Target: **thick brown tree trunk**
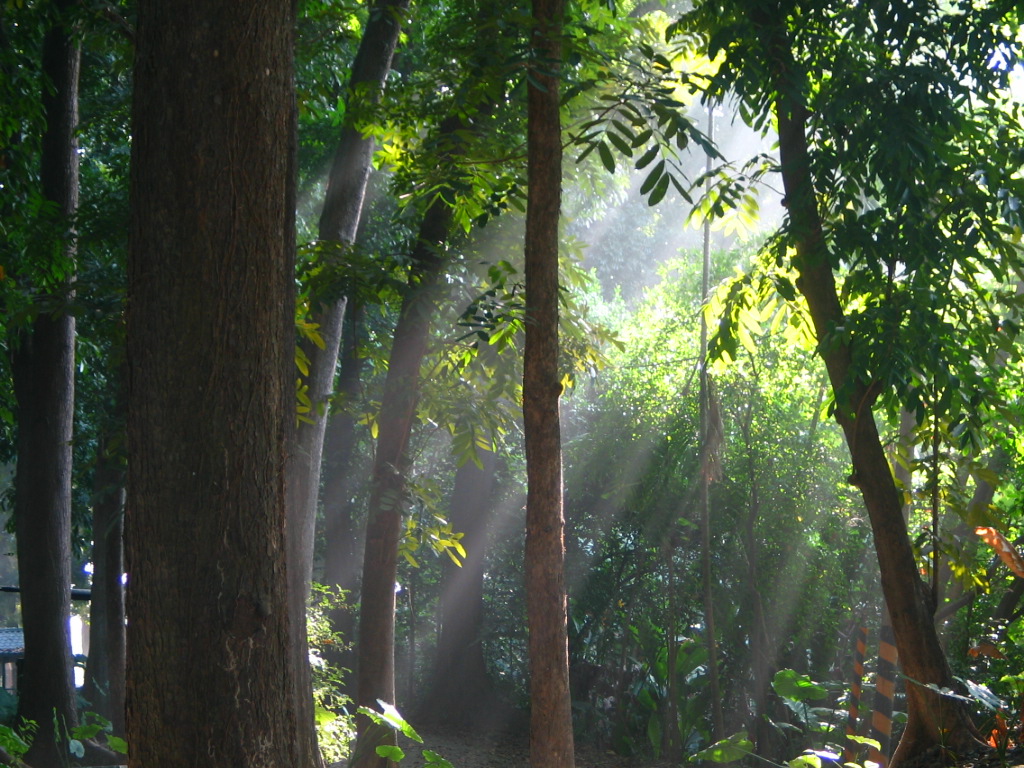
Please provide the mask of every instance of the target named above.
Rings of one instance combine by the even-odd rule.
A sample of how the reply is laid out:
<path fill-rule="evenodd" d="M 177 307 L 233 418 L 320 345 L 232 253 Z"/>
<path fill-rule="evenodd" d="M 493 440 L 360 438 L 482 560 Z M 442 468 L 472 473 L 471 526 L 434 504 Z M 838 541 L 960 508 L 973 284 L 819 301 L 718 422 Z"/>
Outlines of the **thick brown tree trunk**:
<path fill-rule="evenodd" d="M 126 523 L 128 572 L 128 738 L 132 768 L 188 765 L 285 768 L 299 767 L 311 724 L 296 721 L 294 660 L 289 644 L 284 532 L 286 431 L 294 418 L 294 95 L 292 57 L 293 5 L 272 0 L 144 0 L 139 3 L 135 72 L 127 334 L 129 479 Z"/>
<path fill-rule="evenodd" d="M 567 609 L 564 576 L 564 525 L 559 400 L 562 389 L 559 373 L 558 307 L 559 275 L 558 265 L 562 159 L 558 75 L 561 59 L 561 34 L 564 12 L 563 0 L 533 0 L 532 62 L 528 87 L 528 199 L 525 247 L 525 301 L 526 307 L 523 398 L 526 461 L 528 482 L 525 563 L 528 622 L 531 711 L 530 750 L 532 768 L 571 768 L 574 764 L 573 734 L 568 672 Z"/>
<path fill-rule="evenodd" d="M 93 563 L 94 567 L 90 608 L 90 643 L 83 694 L 91 709 L 111 721 L 115 735 L 123 737 L 125 725 L 125 608 L 122 576 L 124 572 L 123 541 L 123 510 L 125 494 L 124 456 L 109 448 L 107 440 L 101 440 L 97 453 L 93 497 Z"/>
<path fill-rule="evenodd" d="M 942 747 L 958 754 L 981 746 L 965 707 L 957 700 L 939 695 L 925 686 L 954 687 L 954 682 L 933 624 L 934 607 L 928 588 L 919 577 L 902 511 L 902 502 L 874 421 L 873 403 L 877 393 L 852 370 L 852 348 L 856 340 L 844 340 L 835 333 L 845 322 L 830 261 L 810 170 L 806 128 L 807 110 L 800 97 L 804 90 L 782 23 L 764 10 L 753 10 L 750 16 L 760 33 L 774 82 L 782 175 L 796 253 L 793 262 L 800 275 L 796 285 L 806 299 L 836 401 L 836 417 L 844 433 L 853 463 L 853 478 L 861 490 L 870 519 L 883 587 L 907 684 L 908 723 L 892 762 L 892 766 L 933 747 Z"/>
<path fill-rule="evenodd" d="M 445 262 L 442 245 L 448 236 L 453 210 L 438 198 L 424 215 L 412 256 L 414 268 L 395 329 L 378 420 L 378 438 L 372 473 L 361 586 L 359 621 L 357 705 L 378 709 L 377 700 L 395 704 L 395 589 L 399 538 L 402 530 L 408 443 L 415 417 L 420 387 L 420 367 L 426 354 L 431 324 L 430 319 L 436 303 L 435 290 Z M 391 734 L 360 718 L 360 736 L 352 763 L 353 768 L 366 768 L 387 763 L 375 755 L 375 747 Z"/>
<path fill-rule="evenodd" d="M 38 768 L 63 766 L 66 746 L 63 729 L 72 727 L 76 720 L 69 631 L 71 566 L 71 485 L 74 378 L 75 319 L 65 309 L 72 292 L 70 276 L 48 296 L 54 306 L 42 307 L 31 328 L 17 335 L 11 362 L 17 410 L 18 434 L 14 509 L 25 643 L 25 654 L 19 686 L 19 717 L 34 721 L 39 728 L 26 759 Z M 54 4 L 59 17 L 44 37 L 42 60 L 47 85 L 42 96 L 47 127 L 43 135 L 40 175 L 44 199 L 54 203 L 67 228 L 77 208 L 79 192 L 77 138 L 80 48 L 69 26 L 70 0 L 60 0 Z M 62 257 L 69 263 L 57 269 L 69 270 L 76 253 L 72 233 L 63 233 Z"/>
<path fill-rule="evenodd" d="M 289 574 L 289 596 L 293 637 L 292 643 L 298 672 L 296 692 L 300 718 L 313 722 L 312 700 L 307 694 L 310 686 L 305 618 L 306 605 L 310 594 L 316 520 L 324 440 L 329 400 L 333 392 L 346 305 L 346 297 L 336 297 L 317 304 L 313 316 L 324 344 L 322 348 L 305 340 L 301 342 L 309 361 L 308 394 L 314 407 L 308 415 L 311 421 L 299 424 L 290 442 L 288 470 L 288 512 L 287 535 Z M 319 239 L 337 249 L 331 256 L 337 258 L 355 242 L 374 146 L 373 138 L 363 135 L 358 123 L 359 103 L 375 103 L 390 68 L 400 29 L 400 21 L 410 0 L 377 0 L 373 5 L 353 67 L 346 110 L 347 115 L 330 175 L 319 227 Z"/>
<path fill-rule="evenodd" d="M 15 500 L 15 515 L 25 648 L 19 683 L 19 717 L 36 722 L 38 731 L 26 761 L 41 768 L 61 766 L 65 748 L 64 733 L 53 730 L 55 717 L 63 730 L 76 724 L 69 624 L 71 568 L 71 442 L 73 411 L 74 320 L 68 314 L 53 318 L 43 314 L 34 324 L 30 334 L 23 334 L 13 355 L 12 366 L 17 401 L 18 441 Z"/>

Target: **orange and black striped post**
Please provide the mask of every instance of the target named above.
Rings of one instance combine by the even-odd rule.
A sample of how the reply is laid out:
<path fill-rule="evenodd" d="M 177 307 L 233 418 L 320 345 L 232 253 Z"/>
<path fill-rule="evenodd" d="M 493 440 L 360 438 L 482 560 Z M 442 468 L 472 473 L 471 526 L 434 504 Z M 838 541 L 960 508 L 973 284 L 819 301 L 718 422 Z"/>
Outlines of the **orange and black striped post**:
<path fill-rule="evenodd" d="M 864 664 L 866 652 L 868 631 L 866 626 L 861 626 L 856 630 L 852 675 L 846 732 L 847 737 L 858 735 L 859 711 L 862 693 L 862 683 L 864 672 Z M 853 741 L 847 740 L 843 757 L 844 762 L 855 762 L 857 749 Z"/>
<path fill-rule="evenodd" d="M 883 768 L 887 767 L 891 750 L 891 742 L 893 702 L 895 692 L 897 653 L 891 624 L 887 621 L 880 626 L 879 639 L 879 655 L 876 676 L 876 686 L 871 724 L 870 737 L 880 743 L 880 750 L 870 749 L 868 759 L 877 763 Z"/>

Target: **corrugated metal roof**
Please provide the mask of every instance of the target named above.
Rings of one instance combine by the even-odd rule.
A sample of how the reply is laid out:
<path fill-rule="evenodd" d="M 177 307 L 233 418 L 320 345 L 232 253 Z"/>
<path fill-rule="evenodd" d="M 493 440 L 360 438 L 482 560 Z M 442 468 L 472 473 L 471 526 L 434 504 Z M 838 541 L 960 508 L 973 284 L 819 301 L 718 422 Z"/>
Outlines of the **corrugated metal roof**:
<path fill-rule="evenodd" d="M 0 628 L 0 654 L 24 654 L 24 637 L 22 628 Z"/>

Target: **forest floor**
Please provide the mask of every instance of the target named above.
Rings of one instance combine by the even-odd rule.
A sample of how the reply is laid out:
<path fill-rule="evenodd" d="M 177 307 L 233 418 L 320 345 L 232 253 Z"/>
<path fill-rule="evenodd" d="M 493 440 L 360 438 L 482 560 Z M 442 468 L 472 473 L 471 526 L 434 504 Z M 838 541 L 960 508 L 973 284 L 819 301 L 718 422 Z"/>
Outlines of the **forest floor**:
<path fill-rule="evenodd" d="M 993 750 L 965 756 L 954 764 L 956 768 L 1024 768 L 1024 747 L 1017 747 L 1004 752 Z M 933 752 L 917 757 L 903 764 L 903 768 L 943 768 L 944 763 L 938 749 Z"/>
<path fill-rule="evenodd" d="M 426 764 L 422 754 L 423 749 L 431 750 L 451 762 L 454 768 L 529 768 L 529 753 L 528 740 L 524 735 L 475 733 L 463 734 L 420 732 L 424 739 L 424 745 L 411 743 L 402 745 L 407 755 L 400 768 L 423 768 Z M 576 768 L 677 768 L 688 764 L 647 758 L 625 757 L 597 749 L 590 745 L 583 744 L 576 747 Z M 1024 748 L 1018 748 L 1002 754 L 995 751 L 968 756 L 956 763 L 954 768 L 1024 768 Z M 922 756 L 906 764 L 903 768 L 950 768 L 949 763 L 942 760 L 940 754 Z"/>
<path fill-rule="evenodd" d="M 529 748 L 528 739 L 525 735 L 504 733 L 496 734 L 479 733 L 459 734 L 439 732 L 420 731 L 424 744 L 407 743 L 403 738 L 402 748 L 406 751 L 406 757 L 400 764 L 401 768 L 422 768 L 426 764 L 422 754 L 423 749 L 431 750 L 451 762 L 454 768 L 529 768 Z M 677 764 L 665 761 L 625 757 L 600 750 L 590 745 L 576 744 L 575 768 L 668 768 Z"/>

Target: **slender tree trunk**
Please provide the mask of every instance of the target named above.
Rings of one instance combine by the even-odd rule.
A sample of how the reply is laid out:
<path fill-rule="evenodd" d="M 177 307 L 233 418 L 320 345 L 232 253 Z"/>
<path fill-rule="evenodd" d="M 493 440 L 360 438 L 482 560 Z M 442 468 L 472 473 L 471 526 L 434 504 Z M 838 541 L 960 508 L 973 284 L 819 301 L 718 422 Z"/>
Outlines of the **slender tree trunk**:
<path fill-rule="evenodd" d="M 449 727 L 486 729 L 494 724 L 492 711 L 496 704 L 492 699 L 482 644 L 485 555 L 498 459 L 494 452 L 484 451 L 479 453 L 483 468 L 468 461 L 457 470 L 450 505 L 449 521 L 453 529 L 464 534 L 462 542 L 467 554 L 460 567 L 450 562 L 445 564 L 440 605 L 440 630 L 430 684 L 421 706 L 422 721 Z"/>
<path fill-rule="evenodd" d="M 932 622 L 934 608 L 927 588 L 919 578 L 902 511 L 902 501 L 894 481 L 874 420 L 873 402 L 877 394 L 869 383 L 857 378 L 853 371 L 851 342 L 837 337 L 834 329 L 842 327 L 845 320 L 829 258 L 810 171 L 806 126 L 807 112 L 800 95 L 804 92 L 781 20 L 770 17 L 768 9 L 754 9 L 750 16 L 760 32 L 774 81 L 783 182 L 796 249 L 794 264 L 800 275 L 796 285 L 806 299 L 836 400 L 836 417 L 844 433 L 853 460 L 853 476 L 862 493 L 869 516 L 881 574 L 882 588 L 892 621 L 897 646 L 907 681 L 908 724 L 893 760 L 894 765 L 936 746 L 963 753 L 981 746 L 965 707 L 954 699 L 938 695 L 924 686 L 930 684 L 951 688 L 955 685 Z"/>
<path fill-rule="evenodd" d="M 308 394 L 314 407 L 308 415 L 312 423 L 302 422 L 294 431 L 289 450 L 288 471 L 288 512 L 287 535 L 292 642 L 298 673 L 296 693 L 300 717 L 312 723 L 314 715 L 310 690 L 305 614 L 310 593 L 317 507 L 325 432 L 330 398 L 333 392 L 347 298 L 327 299 L 314 310 L 313 319 L 319 326 L 323 348 L 304 339 L 301 343 L 309 361 Z M 374 145 L 373 138 L 364 136 L 357 121 L 360 103 L 376 102 L 390 68 L 400 29 L 400 20 L 410 0 L 378 0 L 373 5 L 353 67 L 346 104 L 347 115 L 330 175 L 319 227 L 319 239 L 336 247 L 335 259 L 355 241 L 362 209 Z M 310 757 L 318 759 L 315 742 L 310 747 Z"/>
<path fill-rule="evenodd" d="M 762 595 L 759 587 L 761 583 L 759 542 L 756 533 L 756 525 L 760 515 L 760 489 L 752 430 L 754 413 L 753 398 L 753 392 L 744 419 L 738 424 L 743 437 L 747 468 L 747 479 L 750 489 L 749 504 L 743 534 L 743 542 L 747 564 L 747 584 L 752 605 L 751 620 L 750 647 L 752 689 L 751 693 L 752 709 L 750 727 L 753 733 L 757 754 L 767 756 L 772 752 L 771 747 L 776 733 L 767 716 L 767 705 L 776 654 L 768 628 Z"/>
<path fill-rule="evenodd" d="M 11 362 L 17 408 L 18 434 L 14 512 L 22 602 L 25 652 L 19 689 L 19 716 L 36 723 L 39 728 L 26 759 L 37 768 L 61 767 L 65 753 L 64 734 L 54 729 L 72 728 L 76 720 L 69 631 L 71 566 L 71 445 L 73 425 L 75 320 L 64 307 L 72 292 L 70 277 L 49 296 L 56 306 L 43 308 L 30 329 L 17 335 Z M 80 47 L 68 25 L 73 0 L 59 0 L 54 3 L 59 18 L 44 36 L 42 60 L 47 86 L 42 97 L 47 126 L 42 138 L 41 177 L 43 198 L 55 204 L 67 228 L 77 208 L 79 192 L 77 138 Z M 76 253 L 73 232 L 63 233 L 62 255 L 68 271 Z"/>
<path fill-rule="evenodd" d="M 675 576 L 675 554 L 677 545 L 674 530 L 666 547 L 668 616 L 666 621 L 667 679 L 667 695 L 663 715 L 661 749 L 664 759 L 674 762 L 681 760 L 681 751 L 678 706 L 677 656 L 678 648 L 678 610 L 676 596 L 677 583 Z"/>
<path fill-rule="evenodd" d="M 338 668 L 349 671 L 343 677 L 342 693 L 354 699 L 356 662 L 355 643 L 357 627 L 355 605 L 362 563 L 362 532 L 354 519 L 354 497 L 364 479 L 357 477 L 358 469 L 355 465 L 357 436 L 355 412 L 350 408 L 360 394 L 362 361 L 357 352 L 357 334 L 362 322 L 363 309 L 357 305 L 347 312 L 336 392 L 344 401 L 343 407 L 331 415 L 325 438 L 325 476 L 322 501 L 326 523 L 323 581 L 326 585 L 346 591 L 346 605 L 329 611 L 328 618 L 332 631 L 340 635 L 344 643 L 327 655 L 327 660 Z"/>
<path fill-rule="evenodd" d="M 442 246 L 448 235 L 452 217 L 451 208 L 441 200 L 434 200 L 424 216 L 411 260 L 415 266 L 394 333 L 378 421 L 378 441 L 372 473 L 362 574 L 359 622 L 357 704 L 376 709 L 378 700 L 395 704 L 395 590 L 399 538 L 402 530 L 405 474 L 408 462 L 407 449 L 415 417 L 420 385 L 420 367 L 427 351 L 431 315 L 436 303 L 435 290 L 445 263 Z M 374 751 L 391 734 L 359 718 L 360 737 L 352 761 L 353 768 L 365 768 L 386 763 Z"/>
<path fill-rule="evenodd" d="M 702 449 L 700 476 L 700 515 L 702 587 L 704 608 L 705 642 L 708 653 L 708 669 L 714 739 L 725 739 L 725 732 L 718 661 L 716 627 L 712 586 L 713 581 L 710 532 L 710 512 L 709 495 L 710 483 L 719 477 L 721 431 L 716 431 L 718 414 L 711 411 L 713 397 L 707 363 L 708 330 L 706 316 L 701 313 L 699 382 L 700 386 L 700 438 Z M 710 290 L 710 251 L 711 225 L 709 217 L 703 227 L 701 301 L 706 303 Z M 714 135 L 714 110 L 708 109 L 708 136 L 711 141 Z M 711 155 L 707 154 L 706 168 L 709 178 L 705 189 L 710 192 Z"/>
<path fill-rule="evenodd" d="M 178 766 L 293 768 L 302 765 L 312 723 L 298 722 L 295 709 L 295 660 L 290 647 L 285 554 L 285 437 L 294 418 L 294 94 L 292 56 L 293 5 L 272 0 L 205 0 L 143 0 L 139 2 L 133 112 L 132 193 L 127 322 L 129 479 L 126 523 L 128 571 L 128 737 L 131 768 Z"/>
<path fill-rule="evenodd" d="M 124 572 L 123 541 L 123 512 L 125 493 L 124 455 L 109 448 L 108 440 L 101 440 L 95 473 L 93 500 L 93 563 L 94 567 L 90 608 L 90 643 L 83 696 L 89 702 L 90 709 L 110 720 L 115 734 L 123 738 L 125 725 L 125 608 L 122 576 Z"/>
<path fill-rule="evenodd" d="M 525 560 L 531 705 L 530 750 L 532 768 L 572 768 L 575 762 L 568 671 L 566 592 L 564 582 L 564 526 L 559 404 L 562 387 L 559 372 L 558 305 L 559 276 L 558 267 L 562 160 L 558 76 L 561 60 L 561 40 L 564 0 L 533 0 L 532 61 L 528 89 L 528 199 L 525 248 L 526 309 L 523 396 L 526 465 L 528 481 Z"/>

